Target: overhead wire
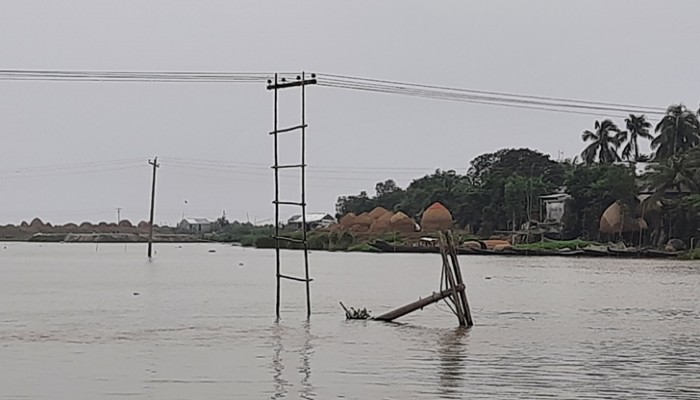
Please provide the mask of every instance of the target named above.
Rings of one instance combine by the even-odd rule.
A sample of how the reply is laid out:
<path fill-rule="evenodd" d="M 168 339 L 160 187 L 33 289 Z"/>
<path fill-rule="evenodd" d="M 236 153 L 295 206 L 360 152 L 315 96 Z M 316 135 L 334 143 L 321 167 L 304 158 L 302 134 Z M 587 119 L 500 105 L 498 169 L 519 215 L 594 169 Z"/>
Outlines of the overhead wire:
<path fill-rule="evenodd" d="M 627 117 L 616 113 L 623 112 L 657 116 L 665 114 L 665 109 L 661 107 L 575 99 L 563 97 L 532 95 L 405 82 L 327 73 L 317 73 L 317 85 L 339 89 L 363 91 L 478 104 L 564 113 L 588 115 L 603 117 L 622 118 Z M 252 83 L 269 82 L 274 72 L 222 72 L 200 71 L 114 71 L 76 70 L 39 70 L 1 69 L 0 80 L 90 81 L 103 82 L 117 81 L 136 82 L 162 82 L 171 83 L 180 82 L 203 83 Z M 298 78 L 298 73 L 285 72 L 276 74 L 280 80 Z"/>

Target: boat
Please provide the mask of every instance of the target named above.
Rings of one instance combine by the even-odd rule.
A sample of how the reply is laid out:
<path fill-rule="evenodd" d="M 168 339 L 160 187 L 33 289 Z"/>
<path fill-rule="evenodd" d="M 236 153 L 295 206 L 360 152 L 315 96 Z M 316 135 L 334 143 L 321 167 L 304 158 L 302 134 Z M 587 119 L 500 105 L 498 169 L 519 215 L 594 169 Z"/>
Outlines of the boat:
<path fill-rule="evenodd" d="M 634 248 L 627 248 L 623 249 L 612 247 L 608 247 L 607 250 L 609 252 L 613 255 L 619 257 L 625 257 L 632 258 L 641 256 L 642 254 L 638 249 Z"/>
<path fill-rule="evenodd" d="M 649 258 L 676 258 L 682 252 L 673 251 L 669 251 L 653 249 L 646 249 L 642 251 L 643 255 Z"/>
<path fill-rule="evenodd" d="M 583 250 L 585 256 L 592 257 L 610 257 L 612 254 L 607 249 L 603 249 L 587 247 L 582 249 L 582 252 Z"/>
<path fill-rule="evenodd" d="M 397 245 L 380 240 L 376 240 L 368 245 L 372 246 L 381 252 L 393 253 L 439 253 L 439 248 L 435 246 L 417 246 Z"/>

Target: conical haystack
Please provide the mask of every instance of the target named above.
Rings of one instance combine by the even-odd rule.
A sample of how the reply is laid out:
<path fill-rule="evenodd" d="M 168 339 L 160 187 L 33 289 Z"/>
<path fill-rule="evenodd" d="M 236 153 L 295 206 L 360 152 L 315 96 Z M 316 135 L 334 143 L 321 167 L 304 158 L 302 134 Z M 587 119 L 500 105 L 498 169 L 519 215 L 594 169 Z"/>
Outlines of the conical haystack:
<path fill-rule="evenodd" d="M 385 233 L 391 231 L 391 219 L 394 215 L 392 212 L 388 211 L 382 215 L 372 223 L 370 227 L 369 232 L 374 233 Z"/>
<path fill-rule="evenodd" d="M 599 225 L 599 229 L 601 233 L 612 234 L 624 232 L 634 232 L 648 228 L 646 223 L 642 218 L 636 219 L 628 212 L 626 213 L 618 202 L 615 202 L 606 209 L 601 217 Z"/>
<path fill-rule="evenodd" d="M 390 222 L 390 226 L 392 231 L 404 233 L 416 232 L 416 225 L 415 221 L 404 213 L 400 211 L 391 217 Z"/>
<path fill-rule="evenodd" d="M 446 207 L 439 202 L 435 202 L 424 211 L 421 221 L 422 230 L 428 232 L 432 232 L 451 229 L 453 224 L 452 215 Z"/>
<path fill-rule="evenodd" d="M 354 213 L 351 212 L 344 215 L 344 216 L 340 218 L 339 223 L 343 228 L 347 229 L 351 228 L 354 223 L 354 222 L 357 217 Z"/>
<path fill-rule="evenodd" d="M 375 220 L 379 219 L 380 217 L 389 212 L 389 211 L 384 208 L 380 206 L 379 206 L 370 211 L 369 214 L 370 217 Z"/>
<path fill-rule="evenodd" d="M 374 221 L 369 215 L 365 212 L 356 217 L 351 228 L 351 231 L 356 232 L 367 232 Z"/>

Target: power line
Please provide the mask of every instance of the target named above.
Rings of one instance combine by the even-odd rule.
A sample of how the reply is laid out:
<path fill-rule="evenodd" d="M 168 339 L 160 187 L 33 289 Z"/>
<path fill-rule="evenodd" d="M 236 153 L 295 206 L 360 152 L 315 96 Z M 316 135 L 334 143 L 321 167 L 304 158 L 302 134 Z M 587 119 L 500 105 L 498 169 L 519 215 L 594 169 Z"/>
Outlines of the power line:
<path fill-rule="evenodd" d="M 512 93 L 459 88 L 433 85 L 418 84 L 395 81 L 356 77 L 344 75 L 328 74 L 323 73 L 318 75 L 331 77 L 349 81 L 371 82 L 385 84 L 417 87 L 431 89 L 448 90 L 460 92 L 491 95 L 512 97 L 517 98 L 533 99 L 586 104 L 608 106 L 637 109 L 646 109 L 664 112 L 665 108 L 653 106 L 645 106 L 606 102 L 573 99 L 569 98 L 553 97 L 530 95 L 524 95 Z"/>
<path fill-rule="evenodd" d="M 405 82 L 381 79 L 365 78 L 345 75 L 318 73 L 318 85 L 333 88 L 418 97 L 436 100 L 454 101 L 486 105 L 585 115 L 592 115 L 601 117 L 624 118 L 619 112 L 653 115 L 664 115 L 665 109 L 661 107 L 636 105 L 548 96 L 531 95 Z M 32 81 L 143 82 L 156 82 L 175 83 L 179 82 L 200 83 L 256 83 L 265 82 L 274 74 L 270 72 L 222 72 L 200 71 L 111 71 L 37 70 L 5 69 L 0 71 L 0 80 Z M 298 74 L 289 72 L 277 75 L 292 79 Z"/>

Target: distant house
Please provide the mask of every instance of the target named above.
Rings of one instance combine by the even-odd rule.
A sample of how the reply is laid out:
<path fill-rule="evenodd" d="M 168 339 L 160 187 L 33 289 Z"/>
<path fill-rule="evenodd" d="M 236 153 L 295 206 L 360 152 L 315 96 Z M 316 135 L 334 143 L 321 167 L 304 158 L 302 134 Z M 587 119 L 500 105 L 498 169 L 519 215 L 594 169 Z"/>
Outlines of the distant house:
<path fill-rule="evenodd" d="M 553 222 L 560 223 L 564 214 L 566 201 L 572 197 L 562 190 L 561 192 L 540 196 L 539 198 L 545 210 L 545 215 L 544 222 Z"/>
<path fill-rule="evenodd" d="M 205 218 L 184 218 L 178 225 L 178 232 L 195 234 L 211 232 L 215 221 L 211 221 Z"/>
<path fill-rule="evenodd" d="M 327 227 L 336 222 L 335 218 L 329 214 L 323 213 L 307 213 L 306 216 L 307 230 L 310 230 Z M 288 219 L 287 224 L 286 223 L 287 228 L 292 229 L 301 230 L 303 226 L 302 215 L 295 215 Z"/>

